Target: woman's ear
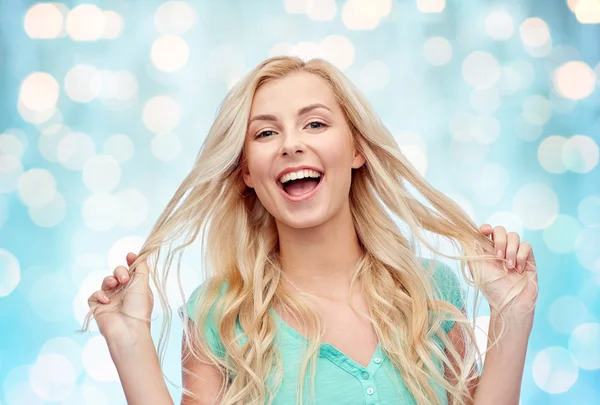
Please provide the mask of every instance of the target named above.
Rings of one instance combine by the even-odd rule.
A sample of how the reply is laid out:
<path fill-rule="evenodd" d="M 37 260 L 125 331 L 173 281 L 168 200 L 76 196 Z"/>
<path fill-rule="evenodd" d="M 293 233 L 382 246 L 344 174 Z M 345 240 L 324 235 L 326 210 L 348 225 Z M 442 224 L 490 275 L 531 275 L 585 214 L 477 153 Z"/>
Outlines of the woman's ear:
<path fill-rule="evenodd" d="M 253 183 L 251 176 L 249 172 L 248 166 L 245 160 L 243 160 L 240 165 L 241 165 L 241 169 L 243 180 L 247 187 L 252 188 L 254 188 Z"/>
<path fill-rule="evenodd" d="M 362 153 L 355 149 L 354 157 L 353 158 L 352 163 L 352 167 L 353 169 L 357 169 L 361 167 L 366 163 L 366 159 L 363 155 Z"/>

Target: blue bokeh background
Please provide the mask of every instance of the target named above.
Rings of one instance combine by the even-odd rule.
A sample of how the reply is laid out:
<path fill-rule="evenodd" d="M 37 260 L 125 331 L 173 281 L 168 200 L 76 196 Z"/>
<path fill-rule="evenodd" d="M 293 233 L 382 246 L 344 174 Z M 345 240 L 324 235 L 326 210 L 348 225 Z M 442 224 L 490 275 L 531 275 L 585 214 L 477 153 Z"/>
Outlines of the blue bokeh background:
<path fill-rule="evenodd" d="M 193 162 L 225 93 L 236 80 L 265 58 L 278 54 L 324 57 L 334 63 L 366 94 L 412 163 L 437 188 L 458 202 L 478 224 L 503 225 L 534 246 L 540 279 L 540 297 L 523 377 L 522 404 L 600 404 L 600 172 L 598 167 L 600 131 L 600 5 L 597 0 L 508 1 L 378 0 L 179 1 L 110 1 L 38 3 L 31 1 L 3 0 L 0 9 L 0 404 L 125 404 L 125 399 L 102 337 L 93 326 L 89 334 L 75 335 L 87 310 L 87 297 L 100 286 L 102 278 L 123 262 L 126 253 L 137 249 Z M 171 380 L 179 385 L 181 321 L 174 317 L 164 370 Z M 182 276 L 187 295 L 202 281 L 197 273 L 199 257 L 197 248 L 183 256 Z M 173 279 L 169 299 L 174 310 L 182 303 Z M 153 327 L 157 333 L 162 315 L 157 307 Z M 485 326 L 485 308 L 476 318 Z M 180 398 L 176 387 L 171 387 L 175 401 Z"/>

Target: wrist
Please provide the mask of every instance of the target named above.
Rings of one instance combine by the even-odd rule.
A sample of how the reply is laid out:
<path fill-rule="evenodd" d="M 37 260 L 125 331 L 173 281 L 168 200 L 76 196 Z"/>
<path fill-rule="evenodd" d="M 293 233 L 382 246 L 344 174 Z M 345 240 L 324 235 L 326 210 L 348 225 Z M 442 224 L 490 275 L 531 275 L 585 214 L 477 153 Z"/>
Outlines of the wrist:
<path fill-rule="evenodd" d="M 150 331 L 146 328 L 130 328 L 124 333 L 120 333 L 117 335 L 107 336 L 106 339 L 109 350 L 117 352 L 126 351 L 131 351 L 132 349 L 144 346 L 148 346 L 149 344 L 154 345 Z"/>

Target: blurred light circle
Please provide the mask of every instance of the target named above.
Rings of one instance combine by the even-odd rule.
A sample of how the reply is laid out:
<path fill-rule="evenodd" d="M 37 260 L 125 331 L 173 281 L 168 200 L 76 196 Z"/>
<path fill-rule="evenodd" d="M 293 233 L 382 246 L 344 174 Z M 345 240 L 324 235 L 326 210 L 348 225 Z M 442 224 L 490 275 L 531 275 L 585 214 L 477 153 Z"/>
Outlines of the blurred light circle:
<path fill-rule="evenodd" d="M 375 4 L 375 2 L 367 2 L 359 0 L 347 0 L 342 7 L 342 21 L 347 29 L 352 30 L 371 30 L 377 27 L 381 18 L 381 10 Z"/>
<path fill-rule="evenodd" d="M 582 0 L 567 0 L 567 4 L 571 11 L 574 13 L 576 12 L 576 8 L 577 4 Z"/>
<path fill-rule="evenodd" d="M 567 140 L 564 145 L 562 151 L 562 157 L 563 163 L 568 170 L 578 173 L 587 173 L 593 170 L 598 164 L 600 152 L 598 146 L 592 138 L 582 135 L 575 135 Z"/>
<path fill-rule="evenodd" d="M 147 199 L 141 191 L 136 189 L 127 189 L 119 192 L 115 195 L 120 205 L 121 216 L 118 225 L 124 228 L 133 228 L 142 224 L 147 219 L 149 208 L 149 204 Z"/>
<path fill-rule="evenodd" d="M 526 47 L 541 47 L 550 41 L 550 32 L 548 26 L 545 21 L 539 18 L 529 18 L 522 23 L 519 28 L 521 39 L 523 43 Z"/>
<path fill-rule="evenodd" d="M 69 396 L 73 390 L 76 383 L 77 377 L 73 366 L 68 359 L 59 354 L 53 353 L 49 353 L 40 355 L 30 369 L 29 382 L 32 389 L 39 397 L 47 401 L 53 402 L 62 400 Z"/>
<path fill-rule="evenodd" d="M 579 263 L 586 269 L 595 273 L 600 273 L 600 251 L 597 246 L 600 246 L 600 227 L 595 226 L 582 229 L 575 242 L 575 247 L 576 257 Z"/>
<path fill-rule="evenodd" d="M 507 40 L 513 35 L 514 31 L 514 22 L 513 18 L 507 11 L 503 10 L 499 10 L 491 13 L 485 18 L 485 26 L 487 34 L 492 38 L 496 40 Z"/>
<path fill-rule="evenodd" d="M 88 189 L 93 192 L 108 192 L 114 189 L 119 184 L 121 177 L 121 169 L 119 164 L 112 156 L 106 155 L 95 155 L 88 160 L 83 167 L 82 174 L 83 182 Z"/>
<path fill-rule="evenodd" d="M 102 35 L 105 30 L 106 21 L 103 11 L 95 5 L 91 4 L 82 4 L 73 8 L 69 13 L 66 20 L 66 31 L 73 40 L 78 41 L 91 41 L 98 40 Z"/>
<path fill-rule="evenodd" d="M 0 248 L 0 297 L 4 297 L 10 295 L 12 291 L 16 288 L 20 281 L 20 266 L 16 257 L 8 250 Z"/>
<path fill-rule="evenodd" d="M 128 236 L 120 239 L 113 243 L 109 250 L 108 257 L 109 268 L 113 269 L 119 265 L 126 265 L 126 255 L 131 252 L 138 254 L 142 247 L 146 239 L 138 236 Z"/>
<path fill-rule="evenodd" d="M 124 403 L 126 401 L 112 402 L 107 398 L 106 389 L 90 382 L 87 378 L 79 387 L 78 385 L 70 397 L 62 401 L 60 405 L 79 405 L 83 404 L 88 405 L 108 405 L 118 403 Z"/>
<path fill-rule="evenodd" d="M 270 48 L 268 56 L 270 57 L 282 55 L 291 55 L 292 50 L 294 46 L 290 43 L 286 42 L 279 42 L 275 44 Z"/>
<path fill-rule="evenodd" d="M 424 13 L 441 13 L 444 9 L 446 4 L 446 0 L 417 0 L 417 6 L 418 10 Z"/>
<path fill-rule="evenodd" d="M 600 3 L 596 0 L 579 0 L 576 5 L 575 9 L 575 13 L 577 21 L 583 24 L 600 24 Z"/>
<path fill-rule="evenodd" d="M 167 35 L 159 38 L 153 43 L 151 50 L 151 59 L 157 69 L 167 72 L 174 72 L 182 68 L 187 64 L 189 57 L 189 46 L 185 40 L 177 36 Z"/>
<path fill-rule="evenodd" d="M 554 90 L 550 92 L 549 97 L 550 102 L 552 111 L 556 113 L 567 114 L 575 110 L 577 106 L 578 102 L 577 100 L 569 99 L 564 98 Z"/>
<path fill-rule="evenodd" d="M 302 41 L 294 45 L 290 51 L 290 55 L 296 56 L 300 58 L 305 61 L 310 59 L 320 57 L 324 57 L 323 52 L 319 44 L 312 42 Z"/>
<path fill-rule="evenodd" d="M 74 101 L 82 103 L 86 103 L 91 101 L 100 95 L 104 86 L 108 83 L 103 82 L 101 73 L 94 66 L 82 64 L 76 65 L 68 71 L 65 77 L 64 84 L 66 94 Z"/>
<path fill-rule="evenodd" d="M 122 163 L 129 161 L 134 155 L 135 151 L 135 147 L 133 142 L 129 136 L 122 134 L 116 134 L 109 137 L 105 142 L 103 148 L 103 153 L 112 156 L 117 162 Z"/>
<path fill-rule="evenodd" d="M 11 155 L 5 154 L 0 154 L 0 193 L 9 193 L 17 189 L 18 182 L 23 172 L 23 168 L 20 160 Z"/>
<path fill-rule="evenodd" d="M 86 199 L 83 204 L 82 211 L 83 219 L 86 226 L 96 231 L 106 231 L 111 229 L 116 226 L 120 219 L 121 214 L 119 209 L 120 207 L 117 199 L 112 195 L 104 193 L 95 193 Z"/>
<path fill-rule="evenodd" d="M 437 36 L 439 37 L 431 37 L 425 42 L 423 51 L 424 55 L 426 61 L 432 65 L 437 66 L 441 66 L 447 64 L 451 60 L 453 52 L 451 43 L 447 39 L 443 37 Z"/>
<path fill-rule="evenodd" d="M 543 130 L 543 126 L 538 124 L 532 123 L 527 120 L 525 116 L 521 114 L 517 118 L 515 124 L 515 128 L 517 136 L 522 139 L 526 141 L 533 141 L 539 138 L 542 134 Z"/>
<path fill-rule="evenodd" d="M 0 155 L 8 155 L 12 156 L 17 159 L 21 159 L 23 155 L 25 147 L 21 141 L 14 134 L 4 133 L 0 135 Z"/>
<path fill-rule="evenodd" d="M 499 121 L 492 115 L 481 115 L 476 117 L 471 127 L 471 135 L 473 139 L 480 143 L 485 144 L 489 144 L 493 143 L 497 140 L 500 135 L 501 130 Z"/>
<path fill-rule="evenodd" d="M 58 110 L 56 108 L 52 108 L 41 111 L 37 111 L 27 108 L 21 101 L 17 101 L 17 109 L 22 119 L 27 122 L 35 125 L 39 125 L 45 123 L 53 117 Z"/>
<path fill-rule="evenodd" d="M 57 154 L 58 160 L 63 167 L 74 171 L 81 170 L 89 158 L 90 159 L 95 153 L 96 147 L 94 142 L 87 134 L 78 132 L 71 132 L 61 138 L 57 146 Z"/>
<path fill-rule="evenodd" d="M 470 97 L 470 103 L 472 108 L 477 111 L 483 114 L 489 114 L 494 112 L 500 107 L 501 101 L 500 95 L 496 87 L 485 89 L 474 89 Z"/>
<path fill-rule="evenodd" d="M 579 203 L 578 208 L 578 217 L 581 223 L 589 227 L 596 226 L 600 225 L 600 196 L 591 195 L 586 197 Z"/>
<path fill-rule="evenodd" d="M 171 161 L 177 158 L 181 152 L 182 146 L 178 136 L 174 134 L 171 133 L 167 134 L 159 134 L 154 137 L 151 142 L 151 146 L 152 154 L 158 159 L 165 162 Z"/>
<path fill-rule="evenodd" d="M 369 89 L 374 90 L 381 89 L 385 87 L 389 84 L 390 76 L 390 70 L 387 64 L 381 61 L 376 60 L 368 62 L 361 70 L 360 75 L 361 79 L 364 85 Z"/>
<path fill-rule="evenodd" d="M 578 377 L 578 368 L 574 361 L 573 357 L 568 350 L 562 347 L 555 346 L 544 349 L 535 356 L 532 367 L 534 381 L 539 388 L 548 393 L 553 394 L 558 394 L 568 391 L 576 381 Z"/>
<path fill-rule="evenodd" d="M 340 35 L 329 35 L 320 42 L 320 46 L 324 55 L 327 55 L 327 60 L 342 71 L 347 70 L 354 63 L 355 57 L 355 48 L 353 43 L 346 36 Z"/>
<path fill-rule="evenodd" d="M 63 137 L 70 132 L 69 127 L 61 124 L 55 124 L 49 126 L 43 130 L 42 130 L 38 139 L 38 148 L 42 156 L 47 160 L 54 163 L 58 162 L 58 145 Z"/>
<path fill-rule="evenodd" d="M 537 58 L 542 58 L 548 56 L 552 50 L 552 40 L 550 40 L 543 45 L 539 47 L 531 47 L 525 46 L 525 51 L 530 55 Z"/>
<path fill-rule="evenodd" d="M 71 272 L 73 283 L 81 288 L 82 283 L 91 273 L 98 272 L 100 273 L 109 271 L 104 256 L 98 253 L 82 253 L 77 255 L 71 268 Z M 91 290 L 89 296 L 95 290 Z M 87 303 L 87 297 L 86 299 L 83 303 Z"/>
<path fill-rule="evenodd" d="M 552 223 L 558 214 L 559 210 L 559 205 L 558 198 L 554 191 L 547 185 L 543 183 L 530 183 L 520 187 L 515 194 L 513 200 L 513 211 L 520 216 L 526 229 L 537 230 L 544 229 Z"/>
<path fill-rule="evenodd" d="M 31 366 L 27 365 L 25 366 L 19 366 L 9 371 L 4 379 L 3 386 L 4 400 L 6 401 L 6 405 L 44 405 L 48 403 L 38 396 L 32 389 L 29 383 L 29 378 Z"/>
<path fill-rule="evenodd" d="M 472 140 L 472 128 L 473 122 L 475 118 L 471 112 L 459 111 L 451 118 L 450 123 L 450 130 L 452 134 L 452 138 L 460 142 L 466 142 Z"/>
<path fill-rule="evenodd" d="M 124 23 L 123 17 L 118 13 L 111 10 L 103 11 L 105 23 L 104 29 L 100 37 L 103 39 L 115 39 L 119 37 L 123 31 Z"/>
<path fill-rule="evenodd" d="M 54 354 L 58 354 L 66 358 L 73 368 L 76 377 L 82 372 L 81 357 L 81 348 L 76 341 L 68 337 L 56 337 L 50 339 L 44 343 L 40 350 L 39 355 Z"/>
<path fill-rule="evenodd" d="M 521 86 L 522 80 L 518 70 L 511 66 L 503 66 L 500 73 L 500 77 L 496 85 L 496 86 L 501 94 L 506 95 L 514 94 L 521 89 L 522 85 Z"/>
<path fill-rule="evenodd" d="M 188 2 L 182 1 L 168 1 L 161 4 L 157 9 L 154 15 L 154 24 L 159 33 L 166 35 L 181 35 L 188 31 L 193 25 L 196 19 L 196 11 Z"/>
<path fill-rule="evenodd" d="M 576 296 L 561 296 L 552 303 L 548 311 L 548 319 L 550 324 L 555 331 L 565 334 L 569 334 L 579 325 L 591 319 L 592 315 L 590 314 L 581 298 Z"/>
<path fill-rule="evenodd" d="M 585 370 L 596 370 L 600 369 L 600 345 L 597 343 L 600 342 L 600 324 L 595 322 L 591 323 L 586 323 L 579 326 L 573 331 L 568 344 L 569 349 L 579 367 Z"/>
<path fill-rule="evenodd" d="M 40 207 L 32 207 L 27 210 L 33 223 L 40 227 L 53 227 L 59 224 L 65 218 L 66 212 L 66 202 L 60 193 L 56 192 L 52 201 Z"/>
<path fill-rule="evenodd" d="M 100 381 L 118 381 L 119 377 L 115 366 L 113 362 L 104 337 L 100 336 L 96 336 L 89 339 L 82 351 L 82 360 L 84 369 L 89 376 L 95 380 Z"/>
<path fill-rule="evenodd" d="M 45 169 L 30 169 L 21 175 L 18 181 L 18 193 L 20 198 L 24 204 L 31 208 L 44 206 L 52 201 L 55 197 L 57 190 L 56 188 L 57 184 L 55 179 L 51 172 Z"/>
<path fill-rule="evenodd" d="M 316 2 L 310 2 L 306 13 L 308 17 L 312 20 L 317 21 L 330 21 L 334 19 L 337 13 L 337 6 L 335 0 L 321 0 L 317 5 Z"/>
<path fill-rule="evenodd" d="M 48 3 L 39 3 L 30 7 L 27 11 L 24 18 L 24 25 L 25 31 L 30 38 L 35 39 L 53 39 L 59 37 L 62 32 L 64 18 L 62 13 L 54 4 Z"/>
<path fill-rule="evenodd" d="M 575 241 L 579 234 L 582 228 L 581 224 L 573 217 L 566 215 L 558 215 L 549 227 L 543 230 L 543 238 L 549 250 L 558 254 L 564 254 L 571 253 L 574 249 Z"/>
<path fill-rule="evenodd" d="M 510 176 L 508 171 L 502 166 L 498 164 L 491 163 L 485 165 L 479 173 L 473 187 L 474 195 L 478 202 L 484 205 L 493 205 L 500 202 L 505 193 L 507 188 L 510 183 Z"/>
<path fill-rule="evenodd" d="M 549 173 L 558 174 L 564 173 L 567 169 L 564 164 L 562 158 L 562 151 L 567 139 L 561 136 L 554 135 L 543 139 L 538 148 L 538 160 L 541 166 Z"/>
<path fill-rule="evenodd" d="M 529 97 L 524 101 L 523 108 L 523 115 L 525 119 L 534 124 L 543 125 L 547 123 L 551 116 L 551 108 L 549 100 L 544 97 L 540 95 L 534 95 Z"/>
<path fill-rule="evenodd" d="M 399 145 L 403 154 L 405 155 L 410 162 L 417 170 L 422 176 L 426 176 L 428 166 L 428 162 L 427 155 L 424 150 L 420 147 L 415 145 Z"/>
<path fill-rule="evenodd" d="M 577 100 L 583 99 L 589 96 L 594 90 L 596 78 L 594 72 L 589 65 L 584 62 L 578 61 L 570 61 L 560 66 L 554 71 L 553 80 L 555 90 L 562 96 L 566 98 Z"/>
<path fill-rule="evenodd" d="M 142 119 L 146 127 L 152 132 L 161 134 L 170 132 L 179 124 L 180 116 L 180 108 L 177 102 L 170 97 L 166 96 L 155 96 L 146 102 L 143 108 Z"/>
<path fill-rule="evenodd" d="M 467 56 L 463 62 L 462 67 L 462 76 L 466 83 L 477 89 L 487 89 L 494 85 L 500 78 L 500 65 L 494 56 L 488 52 L 480 51 L 474 51 Z"/>
<path fill-rule="evenodd" d="M 503 225 L 506 229 L 510 229 L 520 235 L 523 235 L 523 224 L 521 219 L 518 215 L 513 212 L 507 211 L 497 211 L 490 216 L 485 222 L 491 224 L 492 226 Z"/>
<path fill-rule="evenodd" d="M 123 100 L 123 101 L 131 99 L 137 94 L 138 88 L 138 82 L 136 76 L 132 73 L 128 71 L 118 71 L 113 73 L 112 78 L 115 84 L 116 91 L 113 93 L 113 97 L 119 100 Z"/>
<path fill-rule="evenodd" d="M 37 112 L 44 112 L 55 108 L 59 94 L 59 85 L 52 75 L 44 72 L 35 72 L 28 75 L 21 84 L 19 98 L 20 102 L 28 109 Z"/>
<path fill-rule="evenodd" d="M 224 81 L 228 84 L 242 76 L 246 70 L 246 58 L 243 51 L 237 46 L 229 43 L 215 47 L 209 54 L 207 66 L 210 76 Z M 298 44 L 289 51 L 295 54 L 300 50 Z M 319 49 L 321 48 L 316 44 L 311 44 Z M 302 56 L 302 54 L 298 54 L 298 56 Z"/>
<path fill-rule="evenodd" d="M 286 13 L 293 14 L 305 14 L 308 10 L 308 9 L 311 4 L 311 0 L 284 0 L 284 6 Z"/>

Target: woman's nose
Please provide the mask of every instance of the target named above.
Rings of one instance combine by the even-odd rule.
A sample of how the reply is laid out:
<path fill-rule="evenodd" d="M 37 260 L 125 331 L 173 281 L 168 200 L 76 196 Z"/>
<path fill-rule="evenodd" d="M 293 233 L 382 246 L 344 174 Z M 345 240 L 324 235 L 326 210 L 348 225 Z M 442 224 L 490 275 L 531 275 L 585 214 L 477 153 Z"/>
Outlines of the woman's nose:
<path fill-rule="evenodd" d="M 280 149 L 280 155 L 289 155 L 297 153 L 302 153 L 304 150 L 304 146 L 301 140 L 300 134 L 299 134 L 292 131 L 285 133 L 282 137 L 283 140 Z"/>

